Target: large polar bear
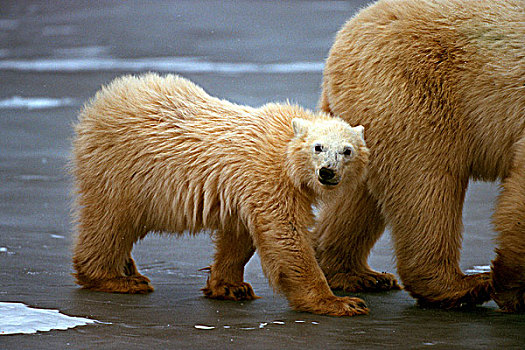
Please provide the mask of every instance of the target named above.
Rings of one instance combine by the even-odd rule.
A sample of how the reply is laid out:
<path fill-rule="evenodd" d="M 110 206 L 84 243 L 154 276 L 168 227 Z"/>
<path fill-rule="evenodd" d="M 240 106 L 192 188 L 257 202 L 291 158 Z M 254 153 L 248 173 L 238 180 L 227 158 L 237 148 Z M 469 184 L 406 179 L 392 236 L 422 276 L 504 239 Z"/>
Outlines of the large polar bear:
<path fill-rule="evenodd" d="M 453 0 L 382 0 L 365 9 L 346 23 L 338 33 L 326 63 L 320 108 L 353 124 L 362 124 L 366 130 L 366 142 L 371 151 L 368 182 L 351 195 L 341 197 L 322 211 L 317 229 L 319 262 L 333 288 L 351 291 L 397 288 L 392 275 L 373 272 L 366 261 L 370 250 L 387 225 L 391 225 L 398 270 L 406 289 L 423 304 L 451 307 L 481 303 L 493 296 L 501 308 L 508 311 L 524 310 L 525 268 L 525 4 L 523 0 L 475 1 Z M 503 185 L 494 217 L 499 245 L 491 273 L 465 276 L 459 268 L 463 203 L 469 179 L 492 181 L 501 180 Z"/>
<path fill-rule="evenodd" d="M 368 311 L 362 299 L 334 296 L 316 260 L 308 229 L 314 222 L 312 207 L 318 200 L 331 200 L 364 179 L 368 157 L 362 127 L 351 127 L 342 120 L 287 104 L 269 104 L 257 109 L 238 105 L 210 96 L 198 86 L 181 77 L 150 75 L 119 78 L 101 90 L 79 116 L 74 143 L 72 171 L 75 177 L 77 194 L 76 214 L 78 235 L 73 259 L 77 283 L 91 290 L 126 293 L 145 293 L 153 290 L 147 278 L 139 273 L 131 256 L 133 244 L 151 231 L 181 234 L 187 230 L 192 234 L 207 228 L 215 231 L 216 254 L 204 294 L 217 299 L 248 300 L 257 298 L 249 284 L 243 282 L 244 266 L 257 249 L 264 271 L 273 287 L 285 294 L 293 308 L 299 310 L 338 316 L 364 314 Z"/>

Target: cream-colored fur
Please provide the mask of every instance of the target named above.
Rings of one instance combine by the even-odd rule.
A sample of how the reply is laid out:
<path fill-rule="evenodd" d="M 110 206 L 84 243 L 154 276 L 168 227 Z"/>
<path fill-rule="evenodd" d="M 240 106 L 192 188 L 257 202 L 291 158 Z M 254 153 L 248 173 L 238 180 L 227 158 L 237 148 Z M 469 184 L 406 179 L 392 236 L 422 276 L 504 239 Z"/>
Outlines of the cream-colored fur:
<path fill-rule="evenodd" d="M 344 25 L 337 36 L 326 63 L 320 108 L 353 124 L 362 124 L 366 130 L 366 141 L 371 150 L 368 182 L 357 191 L 325 207 L 316 230 L 319 239 L 318 258 L 331 286 L 349 291 L 387 289 L 393 286 L 393 277 L 372 271 L 366 261 L 371 248 L 387 224 L 391 226 L 399 273 L 407 290 L 422 303 L 448 307 L 482 303 L 490 298 L 492 291 L 490 274 L 466 276 L 459 269 L 463 203 L 469 179 L 492 181 L 503 180 L 503 188 L 494 219 L 501 244 L 493 268 L 496 301 L 503 309 L 511 311 L 525 308 L 525 183 L 523 142 L 525 134 L 525 2 L 516 0 L 490 1 L 432 0 L 382 0 L 363 10 Z"/>
<path fill-rule="evenodd" d="M 86 288 L 107 292 L 145 293 L 153 290 L 148 279 L 139 273 L 131 256 L 132 245 L 151 231 L 181 234 L 185 231 L 196 233 L 204 229 L 214 230 L 216 252 L 207 285 L 203 290 L 206 296 L 219 299 L 248 300 L 256 298 L 251 286 L 243 281 L 244 266 L 257 249 L 264 271 L 272 286 L 284 293 L 294 309 L 329 315 L 353 315 L 367 313 L 366 307 L 360 298 L 334 297 L 315 259 L 308 228 L 313 225 L 312 205 L 321 200 L 331 200 L 363 181 L 368 157 L 362 127 L 353 128 L 341 120 L 322 113 L 314 113 L 289 104 L 270 104 L 257 108 L 237 105 L 211 96 L 190 81 L 177 76 L 148 74 L 140 77 L 127 76 L 116 80 L 100 91 L 81 113 L 75 131 L 72 171 L 75 178 L 77 197 L 76 213 L 78 235 L 73 258 L 77 282 Z"/>

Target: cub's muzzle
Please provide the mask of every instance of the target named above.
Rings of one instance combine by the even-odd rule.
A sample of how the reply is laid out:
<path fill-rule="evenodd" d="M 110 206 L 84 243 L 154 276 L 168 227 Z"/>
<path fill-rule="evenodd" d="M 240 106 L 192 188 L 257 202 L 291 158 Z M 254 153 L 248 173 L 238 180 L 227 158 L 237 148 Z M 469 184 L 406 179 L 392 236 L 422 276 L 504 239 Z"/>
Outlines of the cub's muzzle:
<path fill-rule="evenodd" d="M 323 167 L 319 170 L 318 175 L 318 179 L 321 184 L 329 186 L 333 186 L 338 185 L 339 181 L 336 177 L 336 173 L 332 170 L 328 168 L 324 167 Z"/>

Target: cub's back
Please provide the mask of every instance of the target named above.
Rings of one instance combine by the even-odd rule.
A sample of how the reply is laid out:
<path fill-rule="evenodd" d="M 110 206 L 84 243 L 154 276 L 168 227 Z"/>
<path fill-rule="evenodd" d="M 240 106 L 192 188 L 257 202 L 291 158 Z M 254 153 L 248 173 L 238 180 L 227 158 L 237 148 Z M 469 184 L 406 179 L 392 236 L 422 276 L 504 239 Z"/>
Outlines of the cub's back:
<path fill-rule="evenodd" d="M 238 105 L 210 96 L 201 88 L 190 81 L 181 77 L 173 75 L 161 76 L 152 73 L 141 76 L 124 76 L 116 79 L 108 85 L 103 87 L 85 107 L 79 116 L 79 121 L 76 128 L 78 134 L 87 133 L 99 133 L 106 135 L 111 132 L 142 131 L 152 128 L 149 135 L 154 134 L 152 129 L 170 125 L 175 133 L 179 127 L 181 132 L 190 131 L 196 132 L 204 131 L 208 134 L 215 131 L 217 126 L 227 127 L 242 121 L 247 122 L 250 118 L 238 118 L 248 114 L 253 114 L 253 108 Z"/>
<path fill-rule="evenodd" d="M 162 77 L 155 74 L 148 74 L 140 77 L 128 76 L 119 78 L 100 90 L 82 111 L 75 127 L 76 135 L 73 144 L 73 171 L 78 183 L 96 183 L 100 186 L 130 186 L 131 177 L 138 187 L 161 182 L 173 187 L 186 186 L 184 179 L 204 180 L 219 174 L 230 181 L 241 181 L 256 169 L 279 173 L 286 150 L 286 144 L 293 135 L 291 128 L 291 118 L 306 114 L 303 110 L 295 106 L 285 105 L 269 105 L 258 109 L 234 104 L 208 95 L 204 90 L 186 79 L 173 75 Z"/>

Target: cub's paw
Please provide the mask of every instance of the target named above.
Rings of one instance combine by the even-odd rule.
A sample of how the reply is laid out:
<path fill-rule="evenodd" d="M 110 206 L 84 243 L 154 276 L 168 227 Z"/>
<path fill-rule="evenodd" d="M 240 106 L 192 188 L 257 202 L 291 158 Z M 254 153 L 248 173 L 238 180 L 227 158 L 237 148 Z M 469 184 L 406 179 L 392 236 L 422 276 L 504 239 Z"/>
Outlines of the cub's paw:
<path fill-rule="evenodd" d="M 304 311 L 322 315 L 337 316 L 348 316 L 365 315 L 369 313 L 369 309 L 367 308 L 366 304 L 362 299 L 353 297 L 342 297 L 333 296 L 321 299 L 313 303 L 294 303 L 293 308 L 298 311 Z"/>
<path fill-rule="evenodd" d="M 209 298 L 224 300 L 242 301 L 260 299 L 254 292 L 250 284 L 245 282 L 242 282 L 238 284 L 227 283 L 223 282 L 215 283 L 210 283 L 208 280 L 207 286 L 204 288 L 202 290 L 205 296 Z"/>
<path fill-rule="evenodd" d="M 394 290 L 399 290 L 401 289 L 394 275 L 389 273 L 381 273 L 370 270 L 364 272 L 350 273 L 352 272 L 342 273 L 337 273 L 326 277 L 331 288 L 335 290 L 341 290 L 347 292 L 376 292 Z"/>
<path fill-rule="evenodd" d="M 146 294 L 154 291 L 154 288 L 152 287 L 148 278 L 139 274 L 131 276 L 122 276 L 104 279 L 91 279 L 81 274 L 75 274 L 78 284 L 82 286 L 85 289 L 89 289 L 94 291 L 118 293 L 137 294 Z"/>
<path fill-rule="evenodd" d="M 409 293 L 418 300 L 418 305 L 425 307 L 435 307 L 447 309 L 467 308 L 482 304 L 491 299 L 491 295 L 493 292 L 491 277 L 491 273 L 480 273 L 482 274 L 468 275 L 463 277 L 461 285 L 457 286 L 456 288 L 452 287 L 443 293 L 437 293 L 431 296 L 426 292 L 424 296 L 414 292 Z"/>

